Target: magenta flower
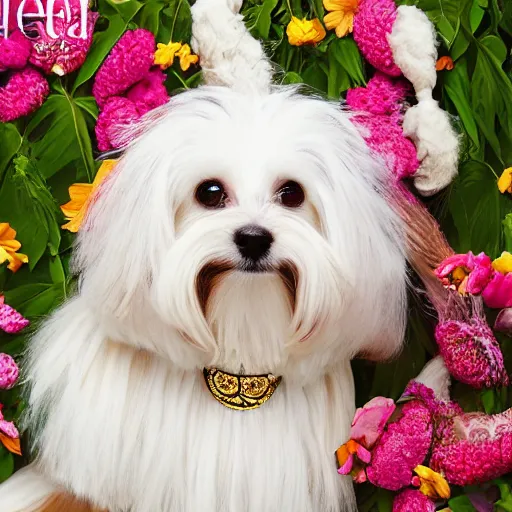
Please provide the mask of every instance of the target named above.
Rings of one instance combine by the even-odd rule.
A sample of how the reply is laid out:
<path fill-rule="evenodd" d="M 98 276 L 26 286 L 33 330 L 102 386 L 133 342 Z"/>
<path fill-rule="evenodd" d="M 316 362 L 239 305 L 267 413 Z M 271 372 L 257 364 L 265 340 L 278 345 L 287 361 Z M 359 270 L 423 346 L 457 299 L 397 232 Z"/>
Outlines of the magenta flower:
<path fill-rule="evenodd" d="M 27 64 L 31 49 L 30 41 L 26 38 L 20 30 L 16 30 L 7 38 L 0 36 L 0 72 L 4 72 L 9 69 L 22 69 Z"/>
<path fill-rule="evenodd" d="M 166 103 L 170 99 L 164 84 L 167 76 L 158 68 L 152 68 L 144 77 L 127 91 L 126 97 L 134 103 L 140 115 L 143 115 L 149 111 Z"/>
<path fill-rule="evenodd" d="M 40 107 L 49 93 L 49 86 L 47 81 L 39 72 L 29 67 L 17 72 L 12 73 L 5 85 L 0 87 L 0 122 L 8 122 L 29 114 Z"/>
<path fill-rule="evenodd" d="M 4 434 L 8 437 L 12 439 L 19 439 L 19 433 L 13 422 L 9 422 L 5 420 L 2 412 L 3 404 L 0 404 L 0 433 Z"/>
<path fill-rule="evenodd" d="M 122 128 L 137 121 L 141 117 L 134 103 L 128 99 L 123 97 L 113 97 L 108 99 L 103 110 L 98 117 L 95 129 L 99 151 L 106 151 L 123 146 L 126 141 L 122 134 Z"/>
<path fill-rule="evenodd" d="M 502 413 L 494 415 L 488 415 L 481 413 L 462 413 L 449 420 L 450 429 L 442 432 L 442 436 L 435 435 L 437 440 L 434 445 L 430 465 L 435 471 L 442 472 L 450 483 L 462 486 L 480 484 L 512 472 L 512 408 Z"/>
<path fill-rule="evenodd" d="M 16 363 L 13 358 L 9 355 L 4 353 L 0 353 L 0 389 L 8 389 L 12 388 L 15 384 L 18 378 L 19 374 L 19 369 Z"/>
<path fill-rule="evenodd" d="M 393 400 L 388 398 L 380 397 L 375 397 L 362 407 L 357 409 L 352 424 L 350 438 L 356 441 L 368 450 L 372 448 L 384 431 L 386 424 L 396 408 Z"/>
<path fill-rule="evenodd" d="M 153 34 L 144 29 L 126 31 L 113 48 L 96 75 L 93 87 L 93 94 L 100 108 L 104 108 L 108 98 L 121 95 L 146 76 L 153 64 L 156 44 Z"/>
<path fill-rule="evenodd" d="M 483 253 L 479 253 L 476 257 L 471 251 L 466 254 L 456 254 L 445 259 L 435 271 L 436 276 L 448 287 L 455 289 L 462 294 L 471 293 L 469 294 L 477 295 L 481 293 L 490 281 L 494 272 L 492 266 L 491 259 Z"/>
<path fill-rule="evenodd" d="M 372 452 L 372 459 L 370 464 L 366 469 L 368 480 L 375 485 L 390 490 L 397 490 L 410 485 L 414 468 L 423 463 L 431 446 L 433 428 L 431 414 L 427 406 L 420 400 L 412 400 L 404 404 L 401 410 L 401 415 L 395 422 L 388 424 L 387 428 Z"/>
<path fill-rule="evenodd" d="M 482 293 L 482 297 L 486 305 L 491 308 L 495 308 L 499 309 L 512 307 L 512 273 L 503 274 L 496 271 L 493 274 L 492 278 L 485 288 Z"/>
<path fill-rule="evenodd" d="M 9 334 L 14 334 L 20 331 L 28 325 L 29 325 L 29 321 L 25 318 L 13 308 L 4 302 L 4 297 L 0 295 L 0 329 Z"/>
<path fill-rule="evenodd" d="M 507 385 L 509 381 L 504 364 L 503 357 L 500 347 L 491 330 L 484 319 L 475 316 L 470 322 L 448 321 L 441 323 L 436 327 L 435 336 L 442 356 L 451 375 L 461 382 L 477 388 Z"/>
<path fill-rule="evenodd" d="M 393 502 L 393 512 L 435 512 L 436 509 L 435 504 L 431 499 L 417 489 L 406 489 L 397 494 Z"/>

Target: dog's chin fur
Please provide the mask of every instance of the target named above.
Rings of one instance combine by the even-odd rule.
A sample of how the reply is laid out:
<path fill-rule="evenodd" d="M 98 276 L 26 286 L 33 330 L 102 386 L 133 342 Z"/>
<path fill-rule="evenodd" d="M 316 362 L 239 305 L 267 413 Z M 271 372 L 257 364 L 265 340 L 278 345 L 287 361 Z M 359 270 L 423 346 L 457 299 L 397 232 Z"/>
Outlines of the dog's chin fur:
<path fill-rule="evenodd" d="M 356 510 L 350 479 L 337 475 L 333 452 L 348 437 L 355 399 L 349 359 L 362 351 L 384 358 L 398 351 L 403 338 L 406 276 L 400 225 L 386 199 L 386 170 L 370 153 L 345 112 L 336 105 L 284 89 L 254 97 L 213 86 L 183 93 L 147 118 L 138 138 L 100 189 L 79 236 L 74 269 L 80 273 L 80 291 L 47 321 L 30 344 L 27 372 L 30 389 L 26 424 L 32 431 L 37 457 L 33 467 L 0 488 L 2 511 L 29 510 L 42 495 L 65 490 L 112 512 L 328 512 Z M 200 371 L 206 365 L 237 373 L 282 375 L 283 381 L 271 399 L 257 410 L 240 412 L 224 408 L 209 394 Z M 270 231 L 275 239 L 258 272 L 247 272 L 232 239 L 235 230 L 254 223 Z M 229 195 L 224 209 L 203 209 L 193 197 L 198 184 L 213 177 L 223 182 Z M 299 209 L 284 208 L 275 193 L 285 180 L 295 180 L 305 189 L 306 201 Z"/>

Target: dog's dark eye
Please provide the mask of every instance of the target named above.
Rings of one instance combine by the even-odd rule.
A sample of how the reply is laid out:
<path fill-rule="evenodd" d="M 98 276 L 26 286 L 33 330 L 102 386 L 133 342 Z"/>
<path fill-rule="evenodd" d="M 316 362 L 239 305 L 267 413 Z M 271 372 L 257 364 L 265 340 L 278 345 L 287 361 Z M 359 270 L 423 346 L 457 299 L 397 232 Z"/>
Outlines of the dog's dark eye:
<path fill-rule="evenodd" d="M 304 191 L 300 185 L 296 182 L 292 181 L 288 181 L 278 190 L 277 195 L 279 202 L 284 206 L 291 208 L 295 208 L 300 207 L 303 203 L 305 199 L 305 195 Z"/>
<path fill-rule="evenodd" d="M 225 201 L 227 197 L 223 186 L 218 180 L 209 180 L 200 184 L 197 189 L 195 195 L 197 201 L 206 208 L 223 208 L 225 205 Z"/>

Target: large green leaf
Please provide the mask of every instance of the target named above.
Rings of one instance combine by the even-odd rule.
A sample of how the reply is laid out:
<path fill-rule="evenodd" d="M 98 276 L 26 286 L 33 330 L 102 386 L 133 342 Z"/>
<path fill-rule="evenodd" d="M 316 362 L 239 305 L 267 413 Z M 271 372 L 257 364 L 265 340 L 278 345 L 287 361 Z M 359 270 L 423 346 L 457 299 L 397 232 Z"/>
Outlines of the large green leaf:
<path fill-rule="evenodd" d="M 453 70 L 447 73 L 444 79 L 444 88 L 450 99 L 453 103 L 476 152 L 480 148 L 480 144 L 478 131 L 471 107 L 470 98 L 469 77 L 468 75 L 466 61 L 460 60 Z"/>
<path fill-rule="evenodd" d="M 72 162 L 76 169 L 77 179 L 92 181 L 95 171 L 91 140 L 86 123 L 86 116 L 90 115 L 90 108 L 83 108 L 85 99 L 77 101 L 62 88 L 62 94 L 52 94 L 30 121 L 25 134 L 31 142 L 31 155 L 44 177 L 49 178 Z"/>
<path fill-rule="evenodd" d="M 164 42 L 169 42 L 170 40 L 184 43 L 189 41 L 191 37 L 192 21 L 190 6 L 189 2 L 186 0 L 168 0 L 166 8 L 162 10 L 163 18 L 160 25 L 159 36 Z"/>
<path fill-rule="evenodd" d="M 262 3 L 249 7 L 244 13 L 244 18 L 247 27 L 254 37 L 268 39 L 271 23 L 271 16 L 272 12 L 278 4 L 278 0 L 262 0 Z"/>
<path fill-rule="evenodd" d="M 459 239 L 456 243 L 456 250 L 461 253 L 471 250 L 476 253 L 483 251 L 492 257 L 498 257 L 504 245 L 502 226 L 502 220 L 510 210 L 512 202 L 501 194 L 497 187 L 497 179 L 492 169 L 487 164 L 476 161 L 468 161 L 461 166 L 459 176 L 452 189 L 450 197 L 450 210 L 459 234 Z"/>
<path fill-rule="evenodd" d="M 329 58 L 334 58 L 347 73 L 351 80 L 350 87 L 366 85 L 363 69 L 363 65 L 360 52 L 355 42 L 352 38 L 335 38 L 329 46 Z"/>
<path fill-rule="evenodd" d="M 4 482 L 12 474 L 14 467 L 14 457 L 12 453 L 10 453 L 0 442 L 0 483 Z"/>
<path fill-rule="evenodd" d="M 0 123 L 0 184 L 4 173 L 8 165 L 19 149 L 22 143 L 22 139 L 16 127 L 12 124 L 8 124 Z"/>
<path fill-rule="evenodd" d="M 43 179 L 39 174 L 35 166 L 30 163 L 26 157 L 16 157 L 15 165 L 10 168 L 0 190 L 0 217 L 11 224 L 17 232 L 17 238 L 22 244 L 21 252 L 27 254 L 29 258 L 29 268 L 33 269 L 48 247 L 51 255 L 57 255 L 60 242 L 60 230 L 59 223 L 62 219 L 61 214 L 54 200 Z"/>

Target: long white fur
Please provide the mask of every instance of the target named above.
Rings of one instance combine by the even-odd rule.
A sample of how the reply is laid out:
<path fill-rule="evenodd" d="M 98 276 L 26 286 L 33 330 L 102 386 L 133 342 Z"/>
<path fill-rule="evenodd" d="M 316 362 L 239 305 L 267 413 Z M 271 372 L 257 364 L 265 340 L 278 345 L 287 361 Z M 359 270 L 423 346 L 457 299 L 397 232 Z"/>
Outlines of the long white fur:
<path fill-rule="evenodd" d="M 211 85 L 222 85 L 246 91 L 267 93 L 271 84 L 272 70 L 270 63 L 264 53 L 260 42 L 252 37 L 245 26 L 242 16 L 238 14 L 242 5 L 242 0 L 199 0 L 192 6 L 193 21 L 191 45 L 194 51 L 201 56 L 201 66 L 205 83 Z"/>
<path fill-rule="evenodd" d="M 397 10 L 397 17 L 388 38 L 395 62 L 405 76 L 413 85 L 419 103 L 407 110 L 404 117 L 403 128 L 404 134 L 414 140 L 421 165 L 414 177 L 415 188 L 424 196 L 432 195 L 444 188 L 453 180 L 457 173 L 459 140 L 450 122 L 448 114 L 439 107 L 438 102 L 432 98 L 432 91 L 436 84 L 436 63 L 437 55 L 435 30 L 425 13 L 414 6 L 400 6 Z"/>
<path fill-rule="evenodd" d="M 146 119 L 142 132 L 102 187 L 80 233 L 74 267 L 81 276 L 79 293 L 53 315 L 30 343 L 27 372 L 30 391 L 27 424 L 33 431 L 37 470 L 48 480 L 48 493 L 55 485 L 112 512 L 331 512 L 356 510 L 351 480 L 337 475 L 333 453 L 347 438 L 354 409 L 354 392 L 349 360 L 361 350 L 385 357 L 399 350 L 404 331 L 406 275 L 401 224 L 384 197 L 386 172 L 382 163 L 374 159 L 346 113 L 336 105 L 281 88 L 266 95 L 250 95 L 220 87 L 204 87 L 181 94 Z M 269 228 L 275 239 L 267 262 L 274 267 L 287 260 L 296 267 L 299 277 L 295 310 L 278 275 L 229 271 L 214 288 L 204 315 L 194 286 L 199 272 L 209 262 L 223 260 L 237 266 L 240 258 L 233 240 L 234 230 L 250 223 Z M 257 411 L 232 411 L 217 403 L 205 388 L 201 369 L 211 364 L 230 372 L 272 372 L 284 379 L 272 398 Z M 193 198 L 198 183 L 211 177 L 224 181 L 229 194 L 227 208 L 206 211 Z M 0 485 L 1 512 L 19 512 L 29 499 L 42 498 L 28 475 L 23 486 Z M 307 200 L 300 209 L 286 209 L 277 202 L 276 189 L 288 178 L 303 184 Z"/>

